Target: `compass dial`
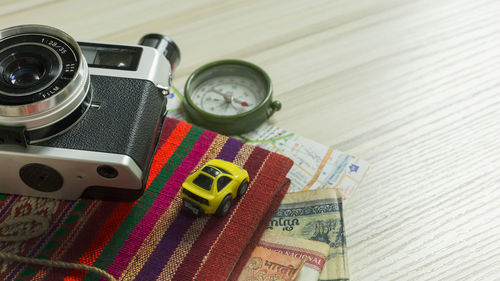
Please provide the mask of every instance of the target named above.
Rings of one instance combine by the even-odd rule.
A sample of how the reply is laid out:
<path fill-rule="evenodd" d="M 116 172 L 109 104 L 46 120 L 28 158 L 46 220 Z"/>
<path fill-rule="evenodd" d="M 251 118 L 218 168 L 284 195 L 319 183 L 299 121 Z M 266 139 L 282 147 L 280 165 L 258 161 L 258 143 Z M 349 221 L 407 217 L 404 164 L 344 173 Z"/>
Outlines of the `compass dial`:
<path fill-rule="evenodd" d="M 251 110 L 264 100 L 266 95 L 264 88 L 257 84 L 251 79 L 245 77 L 233 76 L 222 76 L 209 79 L 202 83 L 191 92 L 191 97 L 194 104 L 206 112 L 218 115 L 228 116 L 240 114 Z"/>

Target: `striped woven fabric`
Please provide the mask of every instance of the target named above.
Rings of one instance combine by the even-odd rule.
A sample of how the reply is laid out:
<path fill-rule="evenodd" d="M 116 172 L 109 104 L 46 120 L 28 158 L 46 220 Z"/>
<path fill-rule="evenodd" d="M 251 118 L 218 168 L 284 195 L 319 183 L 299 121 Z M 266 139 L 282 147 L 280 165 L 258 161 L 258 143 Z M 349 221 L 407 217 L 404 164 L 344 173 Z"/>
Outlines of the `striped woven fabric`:
<path fill-rule="evenodd" d="M 0 200 L 0 220 L 3 226 L 0 230 L 0 237 L 22 237 L 24 241 L 0 241 L 0 251 L 28 257 L 73 262 L 97 267 L 103 269 L 120 280 L 225 280 L 246 262 L 244 252 L 249 252 L 277 207 L 288 187 L 289 181 L 285 177 L 292 164 L 291 160 L 276 154 L 174 119 L 167 119 L 150 172 L 147 189 L 141 198 L 131 203 L 108 202 L 93 200 L 63 201 L 49 199 L 1 195 Z M 235 162 L 246 169 L 250 176 L 250 186 L 244 197 L 235 201 L 229 214 L 224 218 L 209 216 L 195 217 L 181 210 L 179 189 L 188 174 L 213 158 Z M 0 280 L 107 280 L 97 275 L 80 270 L 68 270 L 11 262 L 0 261 Z"/>

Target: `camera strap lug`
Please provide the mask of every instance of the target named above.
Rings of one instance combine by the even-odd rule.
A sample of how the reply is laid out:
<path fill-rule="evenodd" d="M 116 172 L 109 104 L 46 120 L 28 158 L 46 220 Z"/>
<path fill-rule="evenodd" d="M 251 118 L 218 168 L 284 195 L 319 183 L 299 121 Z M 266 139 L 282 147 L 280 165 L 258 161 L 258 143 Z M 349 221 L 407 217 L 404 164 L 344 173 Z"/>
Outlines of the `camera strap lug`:
<path fill-rule="evenodd" d="M 13 127 L 1 126 L 0 124 L 0 145 L 5 144 L 12 145 L 16 145 L 20 146 L 27 147 L 28 141 L 28 139 L 25 127 Z"/>
<path fill-rule="evenodd" d="M 159 84 L 155 86 L 157 87 L 157 88 L 161 90 L 162 90 L 162 92 L 164 96 L 168 96 L 170 93 L 170 86 L 164 86 Z M 171 74 L 170 72 L 169 77 L 168 85 L 172 85 L 172 72 Z"/>
<path fill-rule="evenodd" d="M 157 88 L 161 90 L 163 95 L 166 96 L 168 96 L 170 92 L 170 87 L 166 86 L 164 86 L 157 84 L 159 85 L 156 85 Z"/>

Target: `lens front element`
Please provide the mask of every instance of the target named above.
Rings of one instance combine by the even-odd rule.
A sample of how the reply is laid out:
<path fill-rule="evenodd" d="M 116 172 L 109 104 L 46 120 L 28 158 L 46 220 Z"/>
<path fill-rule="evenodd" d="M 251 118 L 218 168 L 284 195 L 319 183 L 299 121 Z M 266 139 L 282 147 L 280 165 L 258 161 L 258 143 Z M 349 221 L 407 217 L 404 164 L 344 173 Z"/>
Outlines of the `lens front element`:
<path fill-rule="evenodd" d="M 0 78 L 0 95 L 5 96 L 0 98 L 7 104 L 24 103 L 17 97 L 28 95 L 35 94 L 49 87 L 60 75 L 62 70 L 61 63 L 61 58 L 49 48 L 39 44 L 24 43 L 10 47 L 0 51 L 0 73 L 2 74 Z M 7 97 L 12 95 L 12 99 Z"/>
<path fill-rule="evenodd" d="M 46 72 L 45 67 L 42 62 L 38 59 L 28 55 L 22 53 L 22 57 L 14 60 L 14 61 L 7 65 L 5 73 L 7 77 L 7 82 L 9 82 L 12 86 L 24 88 L 28 88 L 38 83 L 45 73 Z"/>

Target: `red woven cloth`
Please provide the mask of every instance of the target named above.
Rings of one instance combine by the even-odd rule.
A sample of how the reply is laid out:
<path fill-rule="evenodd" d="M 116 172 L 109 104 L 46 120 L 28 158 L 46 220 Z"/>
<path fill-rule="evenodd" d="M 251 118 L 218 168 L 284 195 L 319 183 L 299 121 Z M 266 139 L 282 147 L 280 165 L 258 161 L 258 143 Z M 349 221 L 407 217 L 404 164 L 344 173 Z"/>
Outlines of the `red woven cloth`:
<path fill-rule="evenodd" d="M 0 228 L 0 236 L 28 235 L 27 240 L 15 242 L 0 242 L 0 251 L 30 257 L 71 262 L 94 266 L 105 270 L 120 280 L 227 280 L 230 275 L 237 276 L 271 217 L 281 201 L 290 183 L 286 176 L 293 163 L 290 159 L 192 125 L 172 119 L 167 119 L 151 169 L 146 191 L 140 199 L 131 203 L 122 203 L 93 200 L 64 201 L 48 199 L 4 195 L 0 197 L 0 222 L 9 227 Z M 222 219 L 212 216 L 195 217 L 181 210 L 179 190 L 186 177 L 209 160 L 216 158 L 234 162 L 246 169 L 250 176 L 250 186 L 244 197 L 235 201 L 228 215 Z M 100 280 L 100 276 L 80 270 L 69 270 L 9 262 L 0 262 L 0 280 Z"/>

